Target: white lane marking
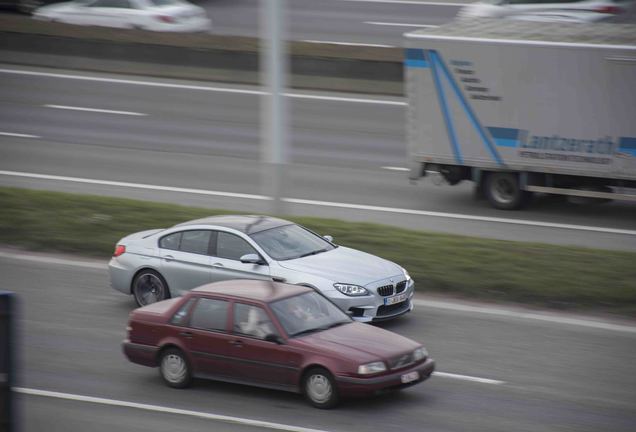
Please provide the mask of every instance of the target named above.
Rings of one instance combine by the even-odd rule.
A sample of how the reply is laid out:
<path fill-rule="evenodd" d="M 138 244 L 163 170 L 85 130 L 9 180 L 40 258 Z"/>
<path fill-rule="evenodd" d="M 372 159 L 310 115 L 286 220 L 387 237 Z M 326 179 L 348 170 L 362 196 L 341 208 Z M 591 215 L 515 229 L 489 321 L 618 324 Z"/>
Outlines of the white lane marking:
<path fill-rule="evenodd" d="M 527 313 L 501 307 L 495 307 L 473 306 L 443 301 L 415 299 L 413 302 L 417 307 L 426 307 L 436 309 L 484 314 L 491 315 L 549 322 L 557 324 L 564 324 L 620 332 L 632 333 L 636 334 L 636 326 L 614 324 L 590 319 L 562 317 L 562 316 L 534 313 Z M 12 252 L 0 251 L 0 258 L 29 261 L 30 262 L 71 266 L 102 270 L 107 270 L 107 264 L 96 260 L 91 262 L 37 255 L 33 255 L 19 251 Z"/>
<path fill-rule="evenodd" d="M 363 43 L 347 42 L 333 41 L 311 40 L 301 40 L 301 42 L 320 44 L 328 44 L 335 45 L 352 46 L 369 47 L 392 48 L 397 47 L 393 45 L 377 44 Z"/>
<path fill-rule="evenodd" d="M 510 318 L 514 318 L 577 326 L 626 333 L 636 334 L 636 326 L 616 324 L 589 319 L 575 318 L 546 314 L 534 313 L 495 307 L 474 306 L 441 301 L 414 299 L 415 306 L 454 311 L 475 313 L 492 315 Z"/>
<path fill-rule="evenodd" d="M 303 94 L 285 93 L 285 97 L 286 96 L 290 98 L 309 99 L 313 99 L 327 101 L 348 102 L 370 104 L 388 105 L 399 106 L 407 106 L 409 103 L 401 101 L 396 101 L 381 99 L 376 99 L 356 98 L 348 97 L 326 96 Z"/>
<path fill-rule="evenodd" d="M 546 222 L 518 219 L 509 219 L 494 217 L 471 215 L 449 213 L 399 208 L 334 202 L 287 198 L 283 198 L 282 200 L 290 203 L 331 207 L 373 211 L 402 214 L 406 214 L 444 218 L 508 224 L 563 229 L 586 231 L 616 234 L 636 235 L 636 230 L 617 229 L 601 227 L 578 225 Z"/>
<path fill-rule="evenodd" d="M 99 82 L 165 88 L 188 90 L 231 93 L 233 94 L 262 95 L 267 93 L 262 91 L 220 87 L 180 84 L 172 83 L 109 78 L 44 72 L 28 71 L 24 70 L 0 68 L 0 73 L 23 75 L 75 80 Z M 406 102 L 381 99 L 372 99 L 341 97 L 325 96 L 297 93 L 285 93 L 284 95 L 291 98 L 314 100 L 319 100 L 378 104 L 402 106 L 407 106 Z"/>
<path fill-rule="evenodd" d="M 15 69 L 0 68 L 0 73 L 43 77 L 65 79 L 87 81 L 102 82 L 118 84 L 122 84 L 168 88 L 203 91 L 222 92 L 255 95 L 261 95 L 265 92 L 254 90 L 249 90 L 220 87 L 182 84 L 159 82 L 147 81 L 124 79 L 79 75 L 32 71 Z"/>
<path fill-rule="evenodd" d="M 618 45 L 571 42 L 563 42 L 545 41 L 525 39 L 496 39 L 467 36 L 430 35 L 413 32 L 404 34 L 405 38 L 414 39 L 422 39 L 426 40 L 431 39 L 435 41 L 449 41 L 472 42 L 503 45 L 522 45 L 539 46 L 543 47 L 548 46 L 552 46 L 572 48 L 582 48 L 605 49 L 622 50 L 633 51 L 634 45 Z"/>
<path fill-rule="evenodd" d="M 422 24 L 410 24 L 404 23 L 386 22 L 366 21 L 363 23 L 368 24 L 382 26 L 388 26 L 407 27 L 430 28 L 436 28 L 440 26 L 438 25 Z"/>
<path fill-rule="evenodd" d="M 464 6 L 470 2 L 469 0 L 465 3 L 441 2 L 429 1 L 407 0 L 340 0 L 338 1 L 351 2 L 374 3 L 397 4 L 419 5 L 428 6 L 440 6 L 459 7 Z"/>
<path fill-rule="evenodd" d="M 105 405 L 139 409 L 148 411 L 180 415 L 200 418 L 255 427 L 272 429 L 276 430 L 294 432 L 326 432 L 321 430 L 284 424 L 238 417 L 175 408 L 111 399 L 50 391 L 37 389 L 13 387 L 13 392 L 29 395 L 62 399 Z"/>
<path fill-rule="evenodd" d="M 488 384 L 498 385 L 505 384 L 505 381 L 483 378 L 470 376 L 450 373 L 441 372 L 433 372 L 433 375 L 446 378 L 450 378 L 455 379 L 481 383 Z"/>
<path fill-rule="evenodd" d="M 134 116 L 146 116 L 149 114 L 135 112 L 125 111 L 112 110 L 93 108 L 81 107 L 60 105 L 46 104 L 42 106 L 49 108 L 65 110 L 79 111 L 100 113 L 111 114 L 123 115 Z"/>
<path fill-rule="evenodd" d="M 21 138 L 25 138 L 38 139 L 42 137 L 35 135 L 25 134 L 6 132 L 0 132 L 0 135 L 3 136 L 17 137 Z"/>
<path fill-rule="evenodd" d="M 410 171 L 409 168 L 404 167 L 390 166 L 382 166 L 381 168 L 386 170 L 395 171 Z"/>
<path fill-rule="evenodd" d="M 7 171 L 0 170 L 0 175 L 14 176 L 19 177 L 42 179 L 47 180 L 66 181 L 80 183 L 95 184 L 112 186 L 164 191 L 186 193 L 203 195 L 218 196 L 258 200 L 272 200 L 272 198 L 267 196 L 259 195 L 218 191 L 197 189 L 163 186 L 113 181 L 99 180 L 83 178 L 49 175 L 30 173 Z"/>
<path fill-rule="evenodd" d="M 290 198 L 282 198 L 282 201 L 297 204 L 362 210 L 443 218 L 494 223 L 503 223 L 515 225 L 562 229 L 636 236 L 636 230 L 621 229 L 591 226 L 556 223 L 517 219 L 508 219 L 495 217 L 460 214 L 388 207 L 325 201 Z M 268 196 L 207 190 L 154 185 L 92 179 L 1 170 L 0 175 L 19 177 L 92 184 L 142 189 L 227 197 L 260 200 L 271 200 L 274 198 Z"/>
<path fill-rule="evenodd" d="M 0 258 L 13 259 L 48 264 L 62 265 L 93 269 L 104 270 L 108 268 L 107 263 L 87 262 L 75 260 L 45 256 L 32 255 L 20 253 L 13 253 L 0 251 Z"/>

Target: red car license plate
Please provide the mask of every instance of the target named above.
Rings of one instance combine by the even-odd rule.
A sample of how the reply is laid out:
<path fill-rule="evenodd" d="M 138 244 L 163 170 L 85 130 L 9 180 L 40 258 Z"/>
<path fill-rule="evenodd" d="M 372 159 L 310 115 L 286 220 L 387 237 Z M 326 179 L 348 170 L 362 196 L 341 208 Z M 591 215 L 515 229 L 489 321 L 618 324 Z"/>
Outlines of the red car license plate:
<path fill-rule="evenodd" d="M 418 380 L 419 378 L 419 373 L 416 371 L 414 371 L 409 373 L 401 375 L 401 382 L 406 384 L 407 383 Z"/>

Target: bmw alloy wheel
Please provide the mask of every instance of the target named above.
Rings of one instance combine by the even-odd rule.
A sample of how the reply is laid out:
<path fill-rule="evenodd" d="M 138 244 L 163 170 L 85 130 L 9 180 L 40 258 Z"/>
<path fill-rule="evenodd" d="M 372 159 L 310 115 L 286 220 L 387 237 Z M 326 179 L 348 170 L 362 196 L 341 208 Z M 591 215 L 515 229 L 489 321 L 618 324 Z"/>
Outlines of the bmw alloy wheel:
<path fill-rule="evenodd" d="M 152 271 L 145 271 L 138 275 L 135 279 L 133 286 L 133 292 L 135 299 L 139 306 L 144 306 L 161 301 L 169 297 L 168 290 L 165 283 L 160 275 Z"/>

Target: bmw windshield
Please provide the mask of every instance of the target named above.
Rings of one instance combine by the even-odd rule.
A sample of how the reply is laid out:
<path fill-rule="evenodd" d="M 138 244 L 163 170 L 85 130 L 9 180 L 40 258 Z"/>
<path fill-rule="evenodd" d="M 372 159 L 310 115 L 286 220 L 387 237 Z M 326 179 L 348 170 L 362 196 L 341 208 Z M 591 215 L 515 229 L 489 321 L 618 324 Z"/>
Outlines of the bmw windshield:
<path fill-rule="evenodd" d="M 331 302 L 316 292 L 310 292 L 303 294 L 273 302 L 271 308 L 290 337 L 298 336 L 324 330 L 352 322 L 351 318 Z"/>
<path fill-rule="evenodd" d="M 278 261 L 287 260 L 313 255 L 331 250 L 336 247 L 325 239 L 298 225 L 290 224 L 258 232 L 250 235 L 250 236 L 269 256 Z"/>

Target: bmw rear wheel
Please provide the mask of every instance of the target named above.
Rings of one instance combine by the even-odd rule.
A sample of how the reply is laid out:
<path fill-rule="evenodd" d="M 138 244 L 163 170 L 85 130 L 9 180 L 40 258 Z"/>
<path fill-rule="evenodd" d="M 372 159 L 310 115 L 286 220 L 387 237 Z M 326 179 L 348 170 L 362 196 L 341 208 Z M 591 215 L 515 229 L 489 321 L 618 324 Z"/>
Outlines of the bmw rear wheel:
<path fill-rule="evenodd" d="M 144 306 L 170 298 L 170 294 L 167 284 L 162 276 L 154 270 L 146 269 L 137 274 L 133 280 L 132 289 L 132 293 L 138 306 Z"/>
<path fill-rule="evenodd" d="M 160 361 L 160 374 L 168 386 L 176 388 L 185 388 L 190 384 L 192 377 L 190 366 L 182 351 L 176 348 L 170 348 L 162 353 Z"/>
<path fill-rule="evenodd" d="M 339 399 L 337 388 L 334 380 L 331 374 L 326 370 L 322 368 L 314 368 L 305 374 L 303 382 L 303 386 L 304 394 L 310 404 L 317 408 L 326 409 L 332 408 L 338 403 Z"/>

